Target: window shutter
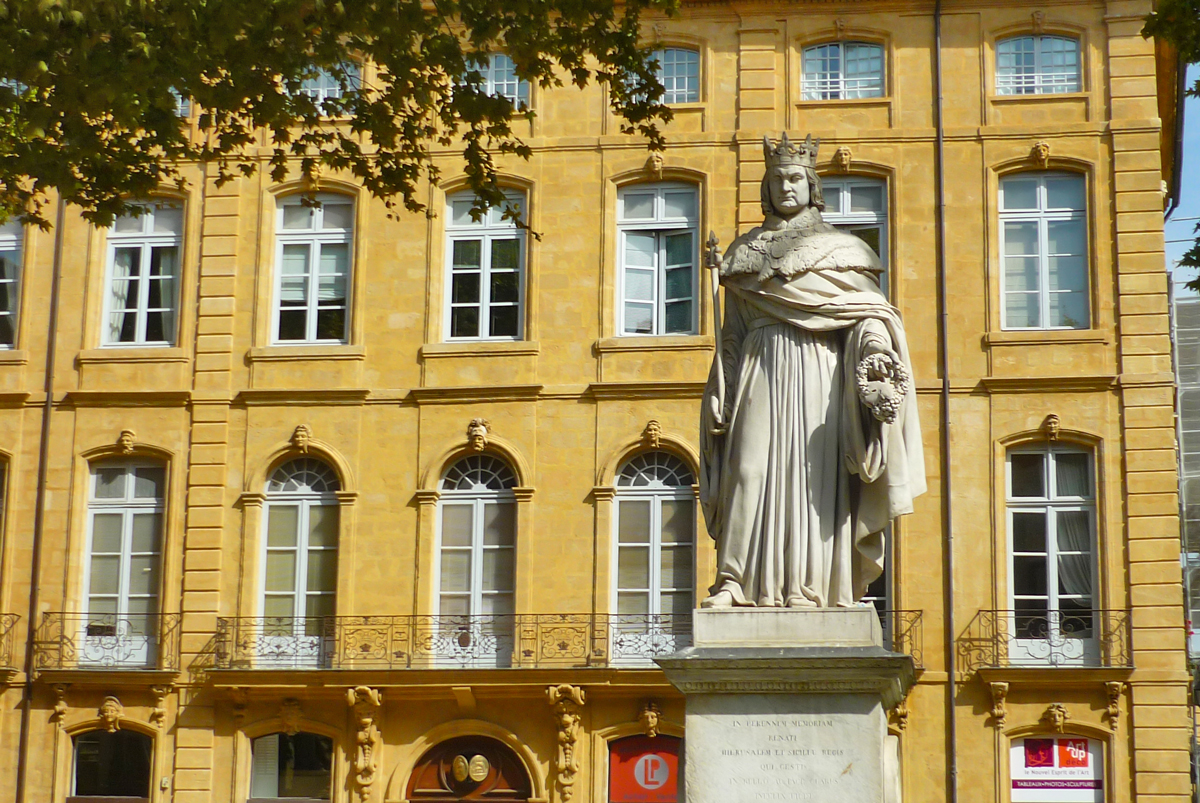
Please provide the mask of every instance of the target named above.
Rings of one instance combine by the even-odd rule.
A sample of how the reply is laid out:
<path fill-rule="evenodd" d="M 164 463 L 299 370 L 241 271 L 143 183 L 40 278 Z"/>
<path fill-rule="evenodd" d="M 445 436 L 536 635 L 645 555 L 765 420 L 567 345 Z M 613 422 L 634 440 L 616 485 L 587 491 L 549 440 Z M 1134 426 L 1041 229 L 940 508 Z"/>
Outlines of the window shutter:
<path fill-rule="evenodd" d="M 274 798 L 278 796 L 279 790 L 279 771 L 278 767 L 279 739 L 278 733 L 256 739 L 253 743 L 252 761 L 251 798 Z"/>

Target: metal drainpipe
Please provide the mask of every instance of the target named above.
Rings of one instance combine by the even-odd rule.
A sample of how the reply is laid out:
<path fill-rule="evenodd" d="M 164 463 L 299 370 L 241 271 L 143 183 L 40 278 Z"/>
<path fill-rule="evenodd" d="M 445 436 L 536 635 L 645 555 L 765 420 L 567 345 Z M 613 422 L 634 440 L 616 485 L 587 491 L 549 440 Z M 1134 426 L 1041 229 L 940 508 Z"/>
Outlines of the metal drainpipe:
<path fill-rule="evenodd" d="M 956 628 L 954 584 L 954 537 L 953 533 L 950 416 L 950 383 L 948 301 L 946 266 L 946 245 L 942 43 L 941 24 L 942 7 L 941 0 L 935 0 L 934 27 L 936 154 L 937 214 L 938 333 L 940 344 L 941 397 L 942 417 L 940 431 L 941 461 L 942 522 L 945 535 L 945 659 L 947 670 L 947 774 L 949 803 L 958 803 L 957 725 L 955 694 L 957 679 L 955 660 L 955 640 Z"/>
<path fill-rule="evenodd" d="M 21 723 L 15 789 L 15 803 L 25 803 L 33 687 L 34 649 L 36 637 L 36 619 L 39 602 L 39 582 L 42 548 L 51 415 L 53 408 L 54 376 L 60 277 L 61 273 L 65 203 L 60 195 L 56 217 L 54 261 L 51 286 L 44 389 L 45 395 L 39 449 L 39 461 L 33 527 L 30 592 L 29 596 L 26 647 L 24 666 L 25 678 L 21 708 Z"/>

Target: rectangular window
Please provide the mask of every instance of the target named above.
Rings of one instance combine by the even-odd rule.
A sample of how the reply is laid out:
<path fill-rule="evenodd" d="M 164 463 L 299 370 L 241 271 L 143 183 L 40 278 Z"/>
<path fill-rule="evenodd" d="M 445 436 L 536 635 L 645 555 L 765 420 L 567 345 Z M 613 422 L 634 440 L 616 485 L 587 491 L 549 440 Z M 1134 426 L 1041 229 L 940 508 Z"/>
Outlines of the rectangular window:
<path fill-rule="evenodd" d="M 653 52 L 651 57 L 658 61 L 658 78 L 665 90 L 661 101 L 665 104 L 697 103 L 700 98 L 699 82 L 700 76 L 699 54 L 696 50 L 680 48 L 665 48 Z"/>
<path fill-rule="evenodd" d="M 1079 41 L 1073 38 L 1054 36 L 1020 36 L 999 41 L 996 47 L 996 71 L 997 95 L 1050 94 L 1076 92 L 1081 90 L 1081 78 Z"/>
<path fill-rule="evenodd" d="M 19 306 L 24 227 L 17 221 L 11 221 L 0 227 L 0 349 L 11 349 L 16 345 L 17 319 Z"/>
<path fill-rule="evenodd" d="M 488 62 L 484 69 L 484 87 L 487 94 L 508 99 L 515 107 L 520 108 L 529 107 L 529 83 L 517 76 L 514 62 L 510 57 L 504 54 L 491 54 L 488 58 Z"/>
<path fill-rule="evenodd" d="M 1053 447 L 1013 451 L 1008 454 L 1007 509 L 1010 551 L 1010 589 L 1013 608 L 1009 625 L 1010 635 L 1009 658 L 1012 663 L 1085 663 L 1095 658 L 1096 649 L 1095 548 L 1095 483 L 1090 452 Z"/>
<path fill-rule="evenodd" d="M 478 220 L 473 219 L 471 212 L 475 199 L 471 193 L 461 193 L 448 198 L 447 235 L 447 280 L 445 329 L 450 340 L 489 339 L 518 340 L 522 338 L 524 285 L 525 233 L 512 219 L 505 219 L 505 207 L 494 207 Z M 514 193 L 506 196 L 506 203 L 514 212 L 523 213 L 524 197 Z"/>
<path fill-rule="evenodd" d="M 823 219 L 841 230 L 861 238 L 875 251 L 884 270 L 879 276 L 881 290 L 887 295 L 889 291 L 887 278 L 888 240 L 887 186 L 884 180 L 862 177 L 821 177 L 825 207 L 822 213 Z"/>
<path fill-rule="evenodd" d="M 152 662 L 157 644 L 157 617 L 159 610 L 160 564 L 165 488 L 165 469 L 160 465 L 111 463 L 94 466 L 91 477 L 89 500 L 89 557 L 85 573 L 86 616 L 80 662 L 130 666 L 146 666 Z"/>
<path fill-rule="evenodd" d="M 101 333 L 104 345 L 170 346 L 175 342 L 178 283 L 182 251 L 183 207 L 179 203 L 162 202 L 140 206 L 141 214 L 118 217 L 108 233 L 108 292 L 106 298 L 106 325 Z"/>
<path fill-rule="evenodd" d="M 1080 175 L 1048 173 L 1027 173 L 1004 178 L 1000 186 L 1000 246 L 1002 257 L 1002 329 L 1086 329 L 1090 327 L 1085 179 Z"/>
<path fill-rule="evenodd" d="M 274 340 L 277 344 L 331 344 L 347 342 L 349 287 L 351 275 L 354 203 L 345 196 L 325 195 L 316 197 L 317 205 L 306 205 L 299 196 L 288 197 L 279 203 L 277 212 L 276 293 Z"/>
<path fill-rule="evenodd" d="M 340 99 L 346 91 L 358 89 L 361 83 L 360 71 L 358 65 L 352 62 L 346 62 L 340 65 L 341 77 L 336 71 L 318 67 L 315 74 L 301 82 L 299 94 L 310 96 L 319 107 L 326 100 Z"/>
<path fill-rule="evenodd" d="M 802 99 L 808 100 L 856 99 L 882 97 L 884 93 L 884 79 L 883 48 L 879 45 L 856 42 L 836 42 L 806 48 L 803 53 L 802 68 Z"/>
<path fill-rule="evenodd" d="M 618 198 L 619 255 L 621 261 L 619 322 L 618 331 L 624 335 L 691 334 L 697 332 L 698 193 L 695 187 L 679 184 L 634 185 L 621 191 Z"/>

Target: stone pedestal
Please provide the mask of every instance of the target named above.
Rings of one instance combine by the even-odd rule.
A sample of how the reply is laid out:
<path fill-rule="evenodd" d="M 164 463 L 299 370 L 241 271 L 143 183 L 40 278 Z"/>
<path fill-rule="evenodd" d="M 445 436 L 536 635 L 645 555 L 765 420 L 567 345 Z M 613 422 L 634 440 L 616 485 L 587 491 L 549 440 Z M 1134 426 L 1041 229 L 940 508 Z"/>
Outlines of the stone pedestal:
<path fill-rule="evenodd" d="M 694 645 L 658 661 L 670 681 L 686 695 L 684 783 L 686 803 L 893 803 L 894 769 L 886 759 L 887 711 L 902 700 L 915 679 L 912 657 L 883 649 L 879 620 L 873 608 L 800 610 L 738 608 L 694 611 Z"/>

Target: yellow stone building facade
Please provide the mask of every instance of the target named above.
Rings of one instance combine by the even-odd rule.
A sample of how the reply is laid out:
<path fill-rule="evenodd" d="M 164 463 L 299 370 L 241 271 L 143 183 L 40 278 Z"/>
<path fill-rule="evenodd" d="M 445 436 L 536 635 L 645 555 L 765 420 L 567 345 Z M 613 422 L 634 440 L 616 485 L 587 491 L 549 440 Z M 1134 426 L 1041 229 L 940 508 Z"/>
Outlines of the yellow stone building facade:
<path fill-rule="evenodd" d="M 1162 228 L 1164 189 L 1176 166 L 1177 65 L 1173 54 L 1140 36 L 1145 0 L 1028 5 L 987 2 L 732 3 L 686 2 L 677 18 L 648 21 L 675 114 L 661 159 L 620 131 L 600 89 L 525 89 L 493 58 L 486 77 L 495 90 L 529 98 L 531 160 L 504 160 L 504 180 L 537 238 L 498 219 L 471 220 L 454 152 L 437 155 L 445 180 L 426 191 L 433 217 L 389 214 L 352 182 L 329 176 L 317 211 L 298 203 L 301 186 L 258 175 L 218 187 L 200 167 L 189 171 L 190 191 L 154 199 L 148 215 L 96 231 L 65 209 L 50 232 L 6 230 L 0 241 L 21 280 L 9 285 L 11 348 L 0 352 L 0 444 L 6 478 L 0 579 L 4 684 L 0 699 L 0 787 L 26 801 L 86 800 L 98 795 L 187 803 L 280 799 L 674 801 L 657 779 L 682 737 L 683 702 L 651 660 L 689 642 L 691 609 L 713 577 L 714 554 L 694 502 L 699 399 L 714 351 L 711 285 L 699 255 L 710 228 L 725 243 L 760 221 L 761 137 L 785 130 L 820 137 L 827 217 L 877 246 L 912 348 L 930 490 L 892 530 L 887 580 L 873 589 L 892 643 L 917 661 L 919 682 L 890 719 L 900 798 L 912 801 L 1183 800 L 1190 794 L 1188 692 L 1180 579 L 1173 395 Z M 1081 762 L 1073 797 L 1055 797 L 1036 779 L 1071 767 L 1069 751 Z"/>

